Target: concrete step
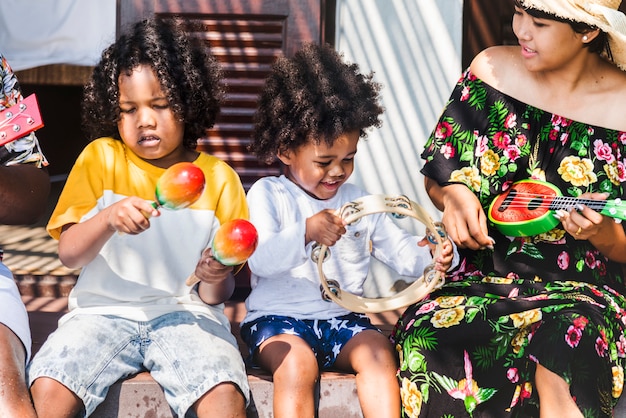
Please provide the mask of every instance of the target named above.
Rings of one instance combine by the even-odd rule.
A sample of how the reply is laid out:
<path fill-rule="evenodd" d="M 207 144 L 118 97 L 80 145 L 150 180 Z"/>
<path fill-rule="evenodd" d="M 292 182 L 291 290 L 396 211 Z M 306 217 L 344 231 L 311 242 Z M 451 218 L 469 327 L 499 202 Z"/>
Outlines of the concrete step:
<path fill-rule="evenodd" d="M 110 390 L 105 401 L 97 409 L 91 417 L 95 418 L 127 417 L 132 418 L 174 418 L 175 416 L 166 401 L 162 390 L 146 371 L 122 382 L 116 383 Z M 318 390 L 318 418 L 359 418 L 363 417 L 357 398 L 355 380 L 353 376 L 332 372 L 323 372 Z M 252 371 L 248 377 L 251 390 L 252 400 L 246 415 L 251 418 L 272 418 L 273 386 L 270 376 L 261 372 Z"/>
<path fill-rule="evenodd" d="M 152 378 L 149 373 L 145 372 L 119 382 L 112 386 L 106 399 L 97 409 L 92 416 L 96 418 L 173 418 L 174 415 L 166 401 L 162 389 Z M 353 375 L 335 372 L 323 372 L 318 387 L 318 418 L 360 418 L 362 415 L 356 392 L 355 379 Z M 58 319 L 67 311 L 67 297 L 44 297 L 23 295 L 23 300 L 29 313 L 33 343 L 33 354 L 37 352 L 47 337 L 57 326 Z M 271 376 L 260 370 L 248 368 L 248 377 L 251 390 L 252 400 L 247 412 L 249 418 L 273 418 L 272 406 L 273 402 L 273 386 Z M 242 298 L 226 302 L 225 311 L 230 320 L 233 333 L 237 338 L 243 356 L 245 356 L 245 345 L 239 336 L 239 324 L 245 314 L 245 306 Z M 389 334 L 399 315 L 399 311 L 371 315 L 372 322 Z"/>

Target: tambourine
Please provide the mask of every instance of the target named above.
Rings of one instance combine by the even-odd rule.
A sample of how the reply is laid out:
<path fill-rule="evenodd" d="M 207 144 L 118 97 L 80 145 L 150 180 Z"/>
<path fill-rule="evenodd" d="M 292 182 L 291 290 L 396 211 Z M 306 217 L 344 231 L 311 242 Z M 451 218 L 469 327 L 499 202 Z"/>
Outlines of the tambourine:
<path fill-rule="evenodd" d="M 351 311 L 361 313 L 376 313 L 403 308 L 423 299 L 434 290 L 441 287 L 445 281 L 445 275 L 441 272 L 436 270 L 434 261 L 425 268 L 422 276 L 417 279 L 406 288 L 392 296 L 377 298 L 368 298 L 355 295 L 341 289 L 337 280 L 327 279 L 323 271 L 323 263 L 330 255 L 330 249 L 324 245 L 316 244 L 313 249 L 311 257 L 317 264 L 321 285 L 322 298 L 332 301 Z M 399 219 L 411 217 L 423 223 L 426 227 L 426 234 L 429 241 L 436 245 L 433 260 L 437 259 L 441 254 L 444 240 L 448 238 L 442 223 L 434 222 L 423 208 L 405 196 L 367 195 L 343 205 L 337 212 L 348 224 L 358 221 L 361 217 L 372 214 L 386 212 Z"/>

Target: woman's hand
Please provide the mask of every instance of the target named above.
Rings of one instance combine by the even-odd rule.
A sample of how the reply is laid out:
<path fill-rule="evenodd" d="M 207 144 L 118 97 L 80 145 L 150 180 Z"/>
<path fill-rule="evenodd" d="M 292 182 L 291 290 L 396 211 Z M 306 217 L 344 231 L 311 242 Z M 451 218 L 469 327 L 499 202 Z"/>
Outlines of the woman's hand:
<path fill-rule="evenodd" d="M 605 216 L 598 212 L 584 205 L 577 205 L 569 211 L 560 210 L 556 212 L 557 219 L 559 218 L 564 229 L 573 237 L 577 240 L 589 240 L 592 245 L 609 258 L 615 261 L 622 262 L 626 262 L 626 237 L 622 225 L 610 217 Z M 585 193 L 579 197 L 583 199 L 600 200 L 606 200 L 609 196 L 605 193 Z"/>
<path fill-rule="evenodd" d="M 577 240 L 586 240 L 596 235 L 606 227 L 605 223 L 612 222 L 611 218 L 606 217 L 598 212 L 584 205 L 580 204 L 574 207 L 569 211 L 559 210 L 555 215 L 559 218 L 564 229 Z M 585 193 L 580 196 L 581 199 L 606 200 L 608 195 L 604 193 Z"/>
<path fill-rule="evenodd" d="M 443 211 L 442 221 L 446 226 L 449 237 L 455 242 L 458 247 L 476 250 L 493 247 L 494 241 L 488 234 L 487 219 L 483 209 L 477 197 L 468 187 L 462 184 L 452 184 L 443 187 L 430 178 L 426 178 L 425 186 L 428 193 L 435 206 Z"/>

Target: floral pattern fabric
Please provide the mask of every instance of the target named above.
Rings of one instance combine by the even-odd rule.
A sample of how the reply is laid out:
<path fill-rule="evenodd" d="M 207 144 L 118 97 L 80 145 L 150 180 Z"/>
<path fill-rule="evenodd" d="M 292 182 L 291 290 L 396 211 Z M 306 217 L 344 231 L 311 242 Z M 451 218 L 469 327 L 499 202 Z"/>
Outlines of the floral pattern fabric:
<path fill-rule="evenodd" d="M 572 396 L 585 417 L 609 417 L 622 391 L 626 353 L 626 303 L 622 266 L 606 258 L 586 240 L 576 240 L 558 224 L 547 231 L 524 237 L 508 237 L 489 222 L 489 233 L 496 241 L 494 249 L 475 252 L 461 250 L 461 266 L 448 277 L 446 285 L 431 294 L 429 298 L 408 308 L 398 322 L 391 337 L 400 355 L 399 379 L 405 417 L 538 417 L 538 400 L 533 377 L 537 362 L 559 375 L 569 383 Z M 626 133 L 594 126 L 555 115 L 509 97 L 478 79 L 468 70 L 461 77 L 421 156 L 426 160 L 422 173 L 442 184 L 463 183 L 477 195 L 486 213 L 495 197 L 510 189 L 514 182 L 531 179 L 552 183 L 566 197 L 574 199 L 586 192 L 606 192 L 611 202 L 626 200 L 624 185 L 626 178 Z"/>

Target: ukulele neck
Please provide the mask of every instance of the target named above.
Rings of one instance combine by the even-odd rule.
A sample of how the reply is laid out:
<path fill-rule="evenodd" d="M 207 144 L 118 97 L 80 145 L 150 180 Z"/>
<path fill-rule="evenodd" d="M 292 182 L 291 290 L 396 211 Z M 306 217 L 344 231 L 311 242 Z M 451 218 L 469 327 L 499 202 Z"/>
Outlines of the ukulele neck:
<path fill-rule="evenodd" d="M 568 210 L 580 204 L 582 204 L 602 214 L 613 218 L 617 221 L 626 220 L 626 203 L 620 199 L 610 200 L 599 200 L 585 199 L 570 197 L 558 196 L 553 199 L 549 206 L 551 210 L 557 210 L 561 209 Z"/>
<path fill-rule="evenodd" d="M 595 200 L 578 198 L 572 197 L 556 196 L 550 204 L 550 210 L 569 210 L 573 208 L 578 205 L 584 205 L 598 212 L 602 211 L 606 205 L 606 201 L 600 200 Z"/>

